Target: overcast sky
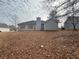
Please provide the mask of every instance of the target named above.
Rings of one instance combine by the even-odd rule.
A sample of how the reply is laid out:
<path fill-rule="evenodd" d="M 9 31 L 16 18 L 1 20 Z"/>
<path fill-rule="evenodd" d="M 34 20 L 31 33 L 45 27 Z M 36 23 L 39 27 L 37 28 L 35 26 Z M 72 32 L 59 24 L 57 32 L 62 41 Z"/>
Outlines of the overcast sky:
<path fill-rule="evenodd" d="M 11 20 L 14 15 L 17 15 L 18 19 L 17 17 L 18 21 L 19 22 L 23 22 L 32 20 L 36 20 L 36 17 L 40 16 L 43 20 L 46 20 L 47 15 L 45 11 L 45 10 L 42 9 L 41 1 L 43 0 L 12 0 L 14 1 L 10 0 L 0 0 L 0 22 L 2 23 L 6 23 L 10 24 L 14 21 Z M 28 2 L 27 3 L 27 1 L 28 1 Z"/>
<path fill-rule="evenodd" d="M 13 20 L 12 22 L 12 16 L 13 18 L 15 14 L 17 17 L 16 19 L 18 19 L 18 23 L 32 20 L 36 20 L 36 16 L 37 18 L 38 16 L 42 18 L 42 20 L 47 20 L 47 15 L 48 17 L 47 11 L 46 11 L 42 8 L 42 4 L 40 3 L 44 0 L 0 0 L 0 22 L 10 24 L 12 24 Z M 66 1 L 67 0 L 56 0 L 56 2 L 52 3 L 52 6 L 56 6 Z M 63 11 L 59 12 L 59 14 L 64 13 L 66 13 L 62 10 Z M 62 8 L 61 6 L 60 10 Z M 73 1 L 74 0 L 72 0 L 72 1 Z M 78 4 L 79 4 L 79 3 L 78 2 Z"/>

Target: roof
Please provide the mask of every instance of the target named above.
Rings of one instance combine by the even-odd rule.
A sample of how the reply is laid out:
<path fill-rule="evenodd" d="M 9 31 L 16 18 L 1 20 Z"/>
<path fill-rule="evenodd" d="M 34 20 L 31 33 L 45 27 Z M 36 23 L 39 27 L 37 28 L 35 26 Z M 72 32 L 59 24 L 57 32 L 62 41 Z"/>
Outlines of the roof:
<path fill-rule="evenodd" d="M 37 23 L 34 21 L 30 21 L 26 22 L 20 23 L 17 25 L 35 25 Z"/>
<path fill-rule="evenodd" d="M 0 24 L 0 28 L 9 28 L 7 24 L 1 23 Z"/>
<path fill-rule="evenodd" d="M 73 23 L 73 17 L 74 19 L 74 23 L 78 23 L 79 21 L 79 17 L 77 16 L 73 16 L 75 17 L 69 16 L 71 17 L 68 17 L 67 21 L 64 23 Z"/>
<path fill-rule="evenodd" d="M 36 25 L 36 21 L 29 21 L 27 22 L 20 23 L 17 25 Z M 43 23 L 41 24 L 45 23 L 45 21 L 40 21 Z"/>
<path fill-rule="evenodd" d="M 45 22 L 51 22 L 58 23 L 58 20 L 56 19 L 50 19 Z"/>

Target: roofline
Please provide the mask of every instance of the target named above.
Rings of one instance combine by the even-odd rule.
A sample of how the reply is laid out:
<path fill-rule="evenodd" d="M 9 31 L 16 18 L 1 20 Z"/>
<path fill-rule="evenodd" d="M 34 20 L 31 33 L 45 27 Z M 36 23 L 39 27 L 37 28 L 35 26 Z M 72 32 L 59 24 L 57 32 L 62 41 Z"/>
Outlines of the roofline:
<path fill-rule="evenodd" d="M 33 21 L 36 21 L 34 20 L 30 20 L 32 21 L 27 21 L 19 23 L 18 24 L 18 25 L 21 24 Z"/>
<path fill-rule="evenodd" d="M 36 22 L 36 20 L 33 20 L 29 21 L 23 22 L 16 24 L 18 25 L 29 22 L 34 21 Z M 41 20 L 42 21 L 46 22 L 47 21 Z"/>

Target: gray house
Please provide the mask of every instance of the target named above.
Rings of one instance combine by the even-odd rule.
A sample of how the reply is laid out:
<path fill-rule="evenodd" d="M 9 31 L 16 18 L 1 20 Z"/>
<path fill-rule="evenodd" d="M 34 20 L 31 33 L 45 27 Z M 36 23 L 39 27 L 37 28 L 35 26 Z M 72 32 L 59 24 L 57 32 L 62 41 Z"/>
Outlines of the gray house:
<path fill-rule="evenodd" d="M 74 19 L 73 21 L 73 17 L 68 17 L 67 21 L 65 22 L 64 27 L 66 29 L 74 29 L 74 25 L 76 29 L 79 29 L 79 17 L 75 16 L 74 15 Z"/>
<path fill-rule="evenodd" d="M 19 30 L 20 31 L 33 30 L 44 30 L 44 25 L 45 21 L 42 21 L 40 17 L 39 18 L 38 16 L 36 21 L 31 21 L 20 23 L 18 24 Z"/>
<path fill-rule="evenodd" d="M 50 19 L 46 21 L 42 21 L 40 17 L 39 18 L 38 16 L 36 21 L 31 21 L 20 23 L 18 24 L 19 30 L 20 31 L 33 30 L 58 30 L 59 29 L 58 26 L 58 21 L 55 19 L 52 20 Z"/>

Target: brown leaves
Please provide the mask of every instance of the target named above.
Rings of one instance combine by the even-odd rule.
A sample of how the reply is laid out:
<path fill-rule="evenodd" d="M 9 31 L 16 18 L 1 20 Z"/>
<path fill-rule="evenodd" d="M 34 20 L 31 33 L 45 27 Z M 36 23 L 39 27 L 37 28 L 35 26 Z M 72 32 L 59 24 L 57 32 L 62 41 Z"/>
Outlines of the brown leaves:
<path fill-rule="evenodd" d="M 25 32 L 9 33 L 0 33 L 0 39 L 1 43 L 0 50 L 0 59 L 78 59 L 79 57 L 79 39 L 78 41 L 79 34 L 78 36 L 79 32 L 79 31 L 71 32 L 73 31 L 60 31 L 52 32 L 54 31 L 48 32 L 37 32 L 33 31 L 35 32 Z"/>

